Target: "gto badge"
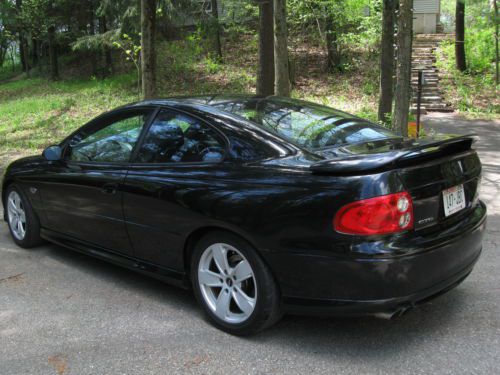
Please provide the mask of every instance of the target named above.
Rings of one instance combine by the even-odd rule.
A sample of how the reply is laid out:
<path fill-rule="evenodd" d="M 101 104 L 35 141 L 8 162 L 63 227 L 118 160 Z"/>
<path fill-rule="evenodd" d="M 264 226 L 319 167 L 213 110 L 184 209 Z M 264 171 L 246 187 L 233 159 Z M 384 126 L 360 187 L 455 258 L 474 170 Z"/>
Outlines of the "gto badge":
<path fill-rule="evenodd" d="M 427 217 L 429 218 L 425 218 L 418 221 L 418 224 L 426 224 L 431 222 L 435 220 L 434 219 L 433 217 Z"/>

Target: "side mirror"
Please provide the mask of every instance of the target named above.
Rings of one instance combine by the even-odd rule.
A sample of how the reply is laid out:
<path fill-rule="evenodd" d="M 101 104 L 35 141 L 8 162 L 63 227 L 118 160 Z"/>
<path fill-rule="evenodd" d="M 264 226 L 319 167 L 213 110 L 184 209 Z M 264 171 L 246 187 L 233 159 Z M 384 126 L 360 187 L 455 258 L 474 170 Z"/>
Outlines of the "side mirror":
<path fill-rule="evenodd" d="M 57 145 L 47 147 L 43 152 L 42 155 L 46 160 L 51 161 L 56 161 L 61 160 L 62 155 L 62 151 L 61 147 Z"/>

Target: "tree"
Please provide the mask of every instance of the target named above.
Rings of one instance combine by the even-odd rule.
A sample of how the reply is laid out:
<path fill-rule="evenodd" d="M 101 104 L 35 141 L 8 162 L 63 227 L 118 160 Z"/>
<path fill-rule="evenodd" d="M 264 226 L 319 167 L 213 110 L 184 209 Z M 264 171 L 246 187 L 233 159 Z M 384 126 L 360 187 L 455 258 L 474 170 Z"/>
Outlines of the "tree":
<path fill-rule="evenodd" d="M 338 41 L 338 28 L 335 22 L 333 15 L 329 14 L 327 17 L 325 25 L 326 40 L 327 52 L 327 67 L 328 71 L 332 72 L 336 70 L 340 70 L 341 64 L 341 58 L 342 58 Z"/>
<path fill-rule="evenodd" d="M 155 40 L 156 18 L 156 0 L 141 0 L 141 61 L 142 83 L 142 92 L 145 99 L 149 99 L 155 97 L 156 93 L 156 61 Z"/>
<path fill-rule="evenodd" d="M 59 77 L 58 60 L 56 40 L 55 33 L 55 26 L 51 25 L 48 29 L 49 50 L 50 68 L 50 76 L 52 80 L 57 80 Z"/>
<path fill-rule="evenodd" d="M 16 39 L 16 11 L 15 4 L 10 2 L 0 1 L 0 68 L 7 58 L 7 54 L 12 51 L 13 47 L 17 46 Z"/>
<path fill-rule="evenodd" d="M 383 0 L 382 31 L 380 65 L 379 105 L 378 106 L 378 120 L 382 122 L 387 123 L 392 110 L 394 78 L 394 24 L 396 5 L 396 0 Z"/>
<path fill-rule="evenodd" d="M 259 57 L 257 77 L 256 92 L 259 95 L 268 96 L 274 94 L 275 68 L 274 67 L 274 41 L 273 12 L 273 0 L 261 0 L 259 3 Z"/>
<path fill-rule="evenodd" d="M 498 7 L 497 0 L 494 0 L 494 9 L 495 31 L 495 79 L 496 85 L 499 85 L 499 33 L 499 21 L 500 23 L 498 12 Z"/>
<path fill-rule="evenodd" d="M 291 89 L 290 87 L 289 72 L 288 47 L 287 38 L 286 9 L 286 0 L 274 0 L 274 51 L 275 73 L 275 94 L 281 96 L 289 96 Z"/>
<path fill-rule="evenodd" d="M 22 21 L 22 9 L 23 5 L 22 0 L 16 0 L 15 4 L 17 21 L 15 26 L 18 34 L 19 40 L 19 54 L 22 70 L 26 72 L 26 73 L 29 78 L 29 62 L 27 59 L 27 52 L 26 39 L 24 35 L 25 33 L 25 28 Z"/>
<path fill-rule="evenodd" d="M 395 93 L 396 91 L 395 106 L 393 120 L 393 129 L 403 136 L 408 136 L 408 120 L 411 90 L 411 64 L 412 42 L 413 12 L 412 13 L 413 4 L 413 0 L 399 0 L 399 10 L 397 18 L 397 33 L 396 37 L 397 45 L 396 82 Z"/>
<path fill-rule="evenodd" d="M 457 0 L 456 4 L 455 31 L 455 46 L 456 66 L 459 71 L 464 72 L 466 69 L 465 39 L 465 4 L 464 0 Z"/>
<path fill-rule="evenodd" d="M 218 1 L 216 0 L 211 0 L 211 8 L 213 21 L 214 43 L 215 51 L 217 56 L 220 61 L 222 61 L 222 54 L 221 37 L 218 8 Z"/>

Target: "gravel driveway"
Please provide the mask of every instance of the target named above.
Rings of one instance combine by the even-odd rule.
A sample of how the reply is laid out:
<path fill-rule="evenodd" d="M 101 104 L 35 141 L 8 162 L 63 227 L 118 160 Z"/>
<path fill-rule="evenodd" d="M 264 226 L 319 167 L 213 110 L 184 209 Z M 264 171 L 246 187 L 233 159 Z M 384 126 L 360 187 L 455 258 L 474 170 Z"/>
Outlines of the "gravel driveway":
<path fill-rule="evenodd" d="M 481 137 L 479 148 L 484 167 L 482 198 L 489 204 L 489 226 L 484 244 L 484 253 L 471 276 L 455 290 L 396 320 L 386 321 L 372 318 L 340 319 L 324 319 L 288 316 L 270 330 L 251 338 L 232 337 L 213 328 L 205 322 L 190 293 L 54 245 L 48 245 L 28 251 L 16 247 L 11 240 L 5 223 L 0 223 L 0 374 L 141 374 L 344 374 L 491 374 L 500 372 L 500 198 L 500 123 L 477 121 L 467 122 L 448 116 L 426 117 L 426 123 L 437 129 L 457 133 L 478 132 Z"/>

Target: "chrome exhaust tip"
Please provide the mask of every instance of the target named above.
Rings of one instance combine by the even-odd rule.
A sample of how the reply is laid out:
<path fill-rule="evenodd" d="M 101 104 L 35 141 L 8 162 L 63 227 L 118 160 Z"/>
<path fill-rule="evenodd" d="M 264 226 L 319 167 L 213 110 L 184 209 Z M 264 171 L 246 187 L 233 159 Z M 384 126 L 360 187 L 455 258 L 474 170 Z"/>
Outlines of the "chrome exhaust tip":
<path fill-rule="evenodd" d="M 374 315 L 373 316 L 379 319 L 390 320 L 401 316 L 408 312 L 411 308 L 411 306 L 403 306 L 393 311 L 380 312 L 374 313 Z"/>

